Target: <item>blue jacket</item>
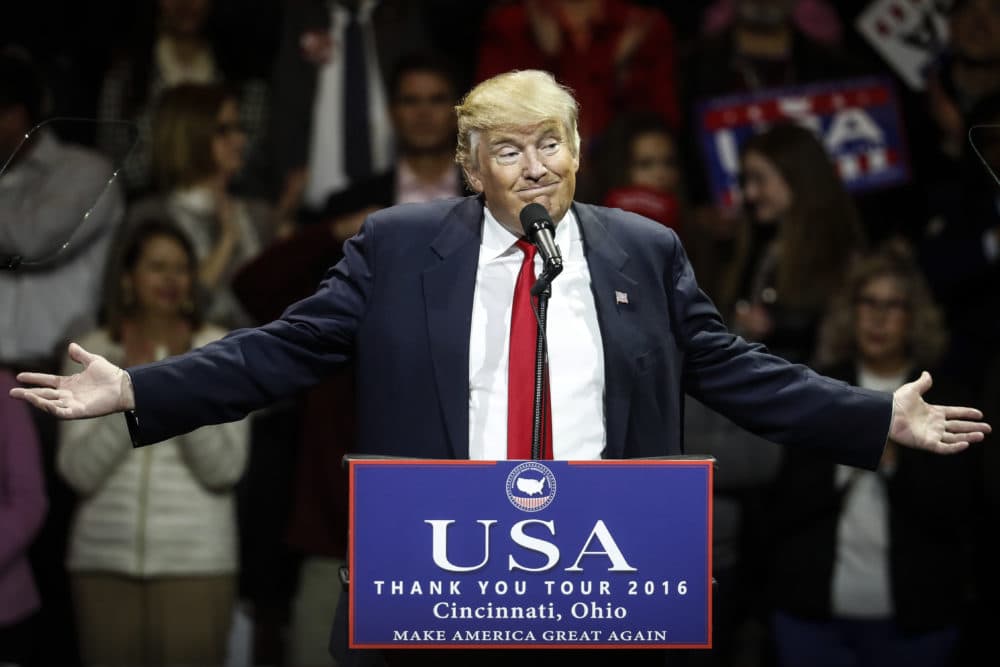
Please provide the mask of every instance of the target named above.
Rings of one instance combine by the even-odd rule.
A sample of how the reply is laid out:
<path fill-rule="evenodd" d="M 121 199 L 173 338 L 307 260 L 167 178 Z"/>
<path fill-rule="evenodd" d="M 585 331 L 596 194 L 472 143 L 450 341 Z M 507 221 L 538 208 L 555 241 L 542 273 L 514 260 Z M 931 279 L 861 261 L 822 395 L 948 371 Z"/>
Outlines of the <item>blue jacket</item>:
<path fill-rule="evenodd" d="M 469 336 L 483 215 L 481 196 L 386 208 L 370 216 L 313 295 L 289 307 L 280 319 L 258 328 L 237 330 L 221 340 L 177 358 L 130 369 L 135 392 L 137 424 L 132 433 L 136 444 L 150 444 L 206 424 L 234 420 L 317 382 L 337 366 L 353 358 L 357 371 L 359 414 L 358 453 L 431 458 L 468 458 Z M 749 430 L 778 443 L 812 448 L 841 463 L 875 469 L 886 439 L 891 415 L 891 397 L 820 376 L 803 366 L 793 365 L 728 332 L 711 300 L 698 288 L 692 268 L 676 235 L 666 227 L 628 212 L 574 203 L 582 235 L 604 348 L 606 441 L 605 459 L 682 454 L 684 392 Z M 615 292 L 628 293 L 627 303 L 618 303 Z"/>

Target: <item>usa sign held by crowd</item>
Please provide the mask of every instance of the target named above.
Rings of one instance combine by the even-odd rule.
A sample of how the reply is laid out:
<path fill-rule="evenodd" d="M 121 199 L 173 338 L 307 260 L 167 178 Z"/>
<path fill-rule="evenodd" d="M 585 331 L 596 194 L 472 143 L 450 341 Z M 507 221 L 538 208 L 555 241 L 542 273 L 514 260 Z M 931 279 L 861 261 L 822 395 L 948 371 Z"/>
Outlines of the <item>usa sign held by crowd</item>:
<path fill-rule="evenodd" d="M 909 179 L 909 163 L 904 128 L 893 83 L 887 78 L 868 77 L 793 87 L 777 88 L 707 100 L 698 105 L 699 139 L 713 196 L 719 204 L 734 205 L 739 199 L 739 149 L 747 138 L 778 122 L 796 122 L 815 131 L 828 150 L 849 190 L 856 192 L 901 184 Z"/>

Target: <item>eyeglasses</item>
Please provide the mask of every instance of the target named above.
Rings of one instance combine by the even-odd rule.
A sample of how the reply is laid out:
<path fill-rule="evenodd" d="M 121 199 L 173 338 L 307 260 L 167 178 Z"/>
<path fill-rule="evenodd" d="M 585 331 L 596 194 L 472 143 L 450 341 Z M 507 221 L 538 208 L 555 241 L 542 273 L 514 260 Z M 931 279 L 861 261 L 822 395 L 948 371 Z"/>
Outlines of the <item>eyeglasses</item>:
<path fill-rule="evenodd" d="M 246 134 L 247 132 L 246 126 L 240 121 L 231 121 L 229 122 L 221 122 L 216 124 L 215 133 L 222 136 L 227 136 L 235 133 Z"/>
<path fill-rule="evenodd" d="M 874 297 L 862 295 L 858 297 L 855 301 L 856 306 L 872 312 L 891 314 L 902 314 L 908 312 L 910 308 L 910 302 L 904 299 L 879 299 Z"/>

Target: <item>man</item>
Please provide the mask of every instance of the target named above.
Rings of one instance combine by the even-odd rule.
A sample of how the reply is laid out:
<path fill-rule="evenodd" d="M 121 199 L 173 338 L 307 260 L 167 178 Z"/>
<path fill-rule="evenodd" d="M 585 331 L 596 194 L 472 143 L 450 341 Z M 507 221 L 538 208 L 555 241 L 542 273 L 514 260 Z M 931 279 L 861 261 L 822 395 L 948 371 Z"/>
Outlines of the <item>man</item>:
<path fill-rule="evenodd" d="M 125 371 L 73 344 L 69 353 L 86 368 L 70 378 L 24 372 L 18 380 L 40 387 L 12 389 L 11 394 L 62 418 L 79 418 L 125 410 L 136 444 L 149 444 L 205 424 L 241 418 L 249 411 L 318 382 L 337 367 L 352 360 L 358 370 L 358 453 L 432 458 L 504 459 L 524 438 L 507 438 L 526 425 L 507 412 L 534 388 L 508 385 L 508 353 L 524 346 L 507 344 L 519 267 L 533 250 L 520 246 L 519 214 L 527 203 L 540 203 L 557 223 L 555 235 L 566 268 L 552 284 L 548 335 L 552 414 L 551 453 L 558 459 L 624 458 L 682 453 L 682 402 L 685 391 L 742 426 L 776 442 L 809 448 L 847 464 L 875 469 L 888 436 L 903 445 L 944 453 L 958 452 L 990 432 L 977 409 L 928 406 L 920 396 L 931 385 L 928 375 L 888 396 L 848 386 L 777 358 L 727 332 L 714 306 L 700 290 L 675 234 L 660 224 L 632 214 L 573 202 L 579 151 L 576 100 L 546 72 L 526 71 L 503 74 L 478 85 L 458 107 L 458 161 L 479 196 L 388 208 L 370 216 L 315 294 L 289 307 L 280 319 L 258 328 L 237 331 L 221 341 L 180 357 Z"/>
<path fill-rule="evenodd" d="M 291 213 L 298 207 L 311 217 L 321 209 L 328 196 L 386 169 L 392 161 L 392 135 L 387 105 L 388 78 L 401 53 L 422 47 L 428 40 L 420 4 L 398 0 L 301 0 L 288 4 L 283 22 L 282 35 L 274 72 L 274 112 L 272 116 L 271 139 L 278 179 L 282 182 L 281 207 Z"/>
<path fill-rule="evenodd" d="M 73 129 L 72 124 L 51 123 L 31 132 L 44 116 L 45 85 L 32 62 L 17 51 L 9 49 L 0 54 L 0 165 L 10 160 L 0 178 L 0 256 L 20 256 L 26 264 L 18 273 L 0 271 L 0 365 L 16 368 L 56 367 L 64 341 L 90 329 L 95 324 L 109 244 L 124 213 L 123 200 L 116 184 L 109 185 L 112 167 L 104 158 L 91 151 L 61 142 L 52 130 Z"/>
<path fill-rule="evenodd" d="M 458 97 L 457 84 L 449 64 L 436 54 L 428 51 L 407 53 L 401 57 L 391 75 L 389 111 L 396 140 L 394 161 L 390 168 L 330 196 L 319 217 L 328 221 L 334 236 L 339 242 L 356 233 L 366 215 L 376 209 L 398 204 L 422 202 L 474 193 L 466 188 L 454 159 L 456 133 L 454 107 Z"/>

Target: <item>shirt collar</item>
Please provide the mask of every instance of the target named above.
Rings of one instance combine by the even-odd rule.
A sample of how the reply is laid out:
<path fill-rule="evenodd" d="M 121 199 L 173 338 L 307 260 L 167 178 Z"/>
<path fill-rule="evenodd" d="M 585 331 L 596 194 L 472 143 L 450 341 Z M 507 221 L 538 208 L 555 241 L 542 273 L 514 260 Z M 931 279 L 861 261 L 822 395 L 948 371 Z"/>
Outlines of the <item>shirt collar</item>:
<path fill-rule="evenodd" d="M 483 261 L 493 260 L 510 252 L 520 237 L 513 234 L 496 219 L 487 206 L 484 205 L 484 217 L 480 256 Z M 556 226 L 555 240 L 565 258 L 577 242 L 580 236 L 577 220 L 571 206 L 563 218 Z"/>

